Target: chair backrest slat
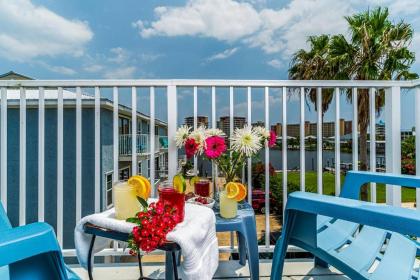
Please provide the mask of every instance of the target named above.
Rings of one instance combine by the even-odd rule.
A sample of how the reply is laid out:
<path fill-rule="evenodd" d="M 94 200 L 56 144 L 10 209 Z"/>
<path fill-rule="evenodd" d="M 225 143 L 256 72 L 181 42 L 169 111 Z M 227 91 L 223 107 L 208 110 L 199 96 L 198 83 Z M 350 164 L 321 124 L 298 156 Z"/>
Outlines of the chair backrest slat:
<path fill-rule="evenodd" d="M 11 227 L 11 225 L 7 215 L 1 203 L 0 204 L 0 231 L 6 229 L 10 229 Z"/>

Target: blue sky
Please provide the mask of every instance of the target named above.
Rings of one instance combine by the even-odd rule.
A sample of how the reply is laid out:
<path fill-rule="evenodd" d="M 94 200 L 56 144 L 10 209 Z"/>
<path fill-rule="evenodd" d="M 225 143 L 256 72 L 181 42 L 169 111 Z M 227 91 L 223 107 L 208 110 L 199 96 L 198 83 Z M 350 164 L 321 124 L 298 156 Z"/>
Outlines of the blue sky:
<path fill-rule="evenodd" d="M 281 1 L 259 0 L 207 0 L 141 1 L 135 0 L 115 1 L 108 0 L 96 1 L 75 0 L 71 1 L 45 0 L 2 0 L 0 4 L 0 73 L 12 70 L 39 79 L 140 78 L 214 78 L 237 79 L 286 79 L 291 54 L 300 48 L 306 48 L 306 36 L 323 33 L 346 33 L 346 26 L 343 16 L 379 5 L 389 7 L 392 18 L 396 21 L 403 19 L 412 24 L 415 31 L 412 49 L 420 54 L 420 17 L 416 16 L 420 11 L 420 3 L 416 0 L 383 1 L 367 0 L 301 0 Z M 238 95 L 237 113 L 242 115 L 242 97 Z M 224 114 L 226 107 L 223 101 L 218 115 Z M 269 115 L 273 122 L 279 119 L 280 114 Z M 262 117 L 261 110 L 256 109 L 255 119 Z M 420 73 L 420 63 L 416 62 L 413 69 Z M 297 118 L 297 114 L 290 114 L 291 123 Z M 348 111 L 344 105 L 343 116 L 347 118 Z M 402 123 L 409 128 L 410 121 Z M 407 106 L 414 102 L 403 101 Z M 186 109 L 184 114 L 190 114 L 190 109 Z M 274 102 L 279 100 L 273 93 Z"/>

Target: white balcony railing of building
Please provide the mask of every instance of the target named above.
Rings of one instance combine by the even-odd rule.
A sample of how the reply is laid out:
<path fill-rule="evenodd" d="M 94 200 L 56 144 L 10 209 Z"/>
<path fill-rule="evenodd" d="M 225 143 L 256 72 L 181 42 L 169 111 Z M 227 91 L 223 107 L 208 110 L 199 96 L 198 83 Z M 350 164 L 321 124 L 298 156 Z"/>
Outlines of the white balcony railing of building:
<path fill-rule="evenodd" d="M 290 87 L 300 92 L 300 178 L 301 190 L 305 191 L 305 155 L 304 140 L 305 102 L 304 97 L 305 89 L 316 88 L 318 105 L 322 100 L 322 88 L 333 88 L 335 96 L 339 97 L 341 89 L 352 89 L 353 103 L 353 140 L 352 159 L 354 168 L 358 167 L 357 107 L 358 89 L 369 89 L 370 104 L 370 154 L 371 168 L 375 167 L 376 158 L 375 147 L 375 93 L 382 88 L 385 92 L 385 107 L 386 145 L 385 152 L 387 172 L 400 173 L 401 169 L 401 89 L 406 88 L 415 89 L 415 126 L 420 129 L 420 81 L 305 81 L 277 80 L 273 81 L 255 80 L 78 80 L 54 81 L 32 80 L 30 81 L 0 81 L 1 99 L 1 119 L 0 123 L 1 141 L 1 159 L 0 163 L 1 179 L 1 201 L 7 208 L 8 192 L 8 165 L 8 147 L 7 143 L 8 125 L 8 109 L 7 92 L 11 89 L 20 89 L 20 99 L 17 104 L 20 114 L 19 133 L 19 221 L 22 225 L 26 220 L 26 153 L 26 114 L 27 110 L 25 93 L 26 89 L 38 89 L 39 94 L 38 117 L 38 180 L 37 184 L 38 194 L 38 220 L 45 221 L 46 186 L 45 169 L 46 154 L 45 139 L 45 99 L 44 90 L 53 88 L 57 90 L 57 155 L 56 208 L 47 211 L 56 211 L 56 231 L 59 242 L 63 245 L 63 218 L 64 204 L 63 182 L 64 178 L 63 151 L 64 147 L 63 134 L 66 125 L 63 121 L 63 88 L 75 91 L 76 107 L 75 123 L 76 127 L 75 143 L 76 170 L 75 175 L 75 205 L 66 205 L 66 211 L 75 211 L 75 222 L 82 217 L 82 203 L 84 199 L 82 185 L 82 123 L 81 93 L 83 88 L 94 88 L 94 173 L 89 176 L 94 176 L 94 211 L 101 212 L 100 165 L 100 142 L 101 128 L 100 93 L 103 88 L 112 88 L 114 104 L 118 104 L 119 88 L 131 88 L 132 112 L 132 135 L 137 133 L 137 88 L 148 88 L 150 96 L 150 134 L 137 136 L 138 141 L 127 143 L 128 135 L 120 136 L 118 130 L 118 106 L 114 106 L 113 115 L 113 164 L 114 174 L 118 174 L 118 157 L 120 153 L 129 154 L 130 149 L 125 148 L 131 144 L 131 151 L 139 149 L 139 143 L 149 142 L 147 150 L 152 153 L 156 152 L 155 119 L 155 88 L 164 88 L 167 96 L 168 136 L 168 173 L 171 178 L 178 170 L 178 152 L 173 139 L 178 126 L 178 112 L 179 106 L 177 96 L 180 88 L 190 87 L 193 92 L 193 105 L 194 125 L 197 125 L 198 108 L 197 103 L 199 96 L 197 88 L 205 87 L 211 90 L 211 127 L 216 127 L 216 91 L 220 88 L 227 88 L 230 120 L 230 131 L 233 131 L 234 109 L 234 93 L 239 87 L 246 90 L 246 100 L 247 122 L 251 124 L 253 107 L 252 96 L 254 88 L 262 88 L 264 93 L 264 118 L 266 129 L 270 126 L 269 111 L 269 92 L 275 88 L 281 92 L 282 104 L 279 109 L 282 125 L 282 136 L 287 135 L 288 109 L 287 92 Z M 269 166 L 269 149 L 265 148 L 264 156 L 265 164 L 265 244 L 260 246 L 260 251 L 272 251 L 273 247 L 269 240 L 270 229 Z M 317 193 L 323 193 L 322 161 L 322 126 L 318 124 L 316 141 L 317 161 Z M 283 206 L 287 200 L 287 184 L 288 180 L 287 149 L 282 149 Z M 386 187 L 386 202 L 398 206 L 401 202 L 401 189 Z M 340 151 L 339 126 L 335 125 L 335 162 L 340 163 Z M 251 178 L 252 174 L 251 161 L 247 162 L 247 183 L 250 195 L 253 188 Z M 150 156 L 150 178 L 154 181 L 156 176 L 155 157 Z M 340 193 L 340 172 L 335 172 L 335 195 Z M 340 118 L 340 102 L 335 102 L 335 122 L 338 123 Z M 122 250 L 109 249 L 101 254 L 115 255 L 123 254 Z M 137 159 L 135 154 L 131 153 L 133 170 L 137 170 Z M 371 185 L 371 200 L 376 201 L 376 187 Z M 74 255 L 74 248 L 65 248 L 64 252 L 66 256 Z M 420 153 L 420 142 L 417 137 L 416 147 L 417 157 Z M 322 113 L 317 111 L 317 123 L 322 123 Z M 282 147 L 287 147 L 287 137 L 281 137 Z M 224 246 L 221 251 L 231 251 L 231 246 Z M 420 170 L 420 160 L 417 160 L 417 170 Z M 417 189 L 417 200 L 420 200 L 420 193 Z"/>
<path fill-rule="evenodd" d="M 130 156 L 133 147 L 132 138 L 131 134 L 123 134 L 119 136 L 121 137 L 119 142 L 120 148 L 119 150 L 120 156 Z M 137 154 L 145 154 L 150 152 L 150 144 L 149 146 L 150 135 L 148 134 L 137 134 L 136 138 L 137 140 L 135 144 Z M 160 137 L 156 136 L 154 140 L 155 142 L 155 152 L 159 152 L 159 151 L 161 147 L 160 140 L 159 142 Z"/>
<path fill-rule="evenodd" d="M 132 149 L 133 145 L 132 140 L 132 134 L 124 134 L 119 136 L 119 152 L 120 156 L 130 156 L 132 153 Z M 146 154 L 150 152 L 150 148 L 149 144 L 150 136 L 149 134 L 137 134 L 136 138 L 137 138 L 135 146 L 136 146 L 136 150 L 137 154 Z M 168 147 L 167 142 L 168 144 L 168 136 L 156 136 L 154 140 L 155 142 L 155 152 L 159 152 L 161 150 L 166 150 Z"/>

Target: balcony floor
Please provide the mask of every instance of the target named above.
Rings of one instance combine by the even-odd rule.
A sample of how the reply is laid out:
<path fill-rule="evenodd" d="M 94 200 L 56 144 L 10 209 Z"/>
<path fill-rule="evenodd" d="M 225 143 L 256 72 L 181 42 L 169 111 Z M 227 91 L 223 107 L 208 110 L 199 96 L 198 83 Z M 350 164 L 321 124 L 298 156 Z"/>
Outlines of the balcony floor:
<path fill-rule="evenodd" d="M 313 260 L 307 259 L 295 260 L 286 262 L 285 267 L 285 271 L 283 279 L 298 280 L 308 280 L 312 279 L 321 280 L 349 280 L 335 269 L 329 269 L 313 268 Z M 94 270 L 94 279 L 113 280 L 113 279 L 124 280 L 138 279 L 139 275 L 138 267 L 134 265 L 120 264 L 111 265 L 98 265 Z M 241 267 L 237 261 L 222 261 L 219 266 L 214 279 L 227 279 L 231 280 L 236 279 L 249 279 L 249 273 L 248 266 Z M 144 268 L 145 276 L 151 277 L 157 279 L 164 279 L 164 268 L 161 263 L 147 263 L 143 266 Z M 260 260 L 260 279 L 269 279 L 271 268 L 271 261 L 267 260 Z M 83 269 L 79 267 L 72 269 L 84 279 L 88 279 L 87 272 Z"/>

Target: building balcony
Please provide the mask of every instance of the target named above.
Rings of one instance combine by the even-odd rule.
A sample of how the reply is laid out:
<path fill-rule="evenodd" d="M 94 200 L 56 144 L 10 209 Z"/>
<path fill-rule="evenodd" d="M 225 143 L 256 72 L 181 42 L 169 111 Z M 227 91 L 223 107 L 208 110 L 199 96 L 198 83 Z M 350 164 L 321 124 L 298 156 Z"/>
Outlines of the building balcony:
<path fill-rule="evenodd" d="M 150 180 L 154 182 L 162 172 L 172 178 L 178 171 L 178 152 L 174 140 L 175 132 L 184 116 L 180 116 L 186 105 L 181 103 L 179 96 L 187 87 L 193 94 L 191 110 L 196 117 L 200 95 L 197 87 L 205 89 L 213 102 L 208 103 L 209 118 L 215 128 L 218 109 L 230 113 L 224 120 L 233 131 L 235 114 L 246 115 L 244 123 L 253 123 L 257 117 L 267 128 L 281 121 L 281 147 L 287 147 L 292 139 L 288 138 L 287 123 L 297 123 L 288 119 L 290 113 L 297 113 L 298 135 L 292 149 L 267 149 L 258 162 L 247 161 L 242 179 L 250 190 L 258 190 L 258 197 L 251 191 L 248 199 L 255 207 L 262 279 L 268 279 L 274 245 L 282 230 L 282 207 L 287 203 L 288 183 L 296 190 L 336 195 L 340 195 L 344 165 L 357 168 L 361 160 L 357 121 L 359 89 L 369 89 L 369 96 L 364 99 L 372 104 L 380 90 L 385 92 L 384 123 L 385 146 L 383 155 L 377 155 L 375 122 L 377 109 L 373 105 L 365 115 L 370 115 L 368 169 L 375 171 L 378 157 L 383 158 L 386 172 L 402 173 L 401 113 L 413 112 L 414 127 L 420 127 L 420 110 L 401 110 L 402 90 L 415 91 L 412 105 L 420 108 L 420 81 L 343 81 L 185 80 L 37 80 L 20 81 L 6 80 L 0 82 L 1 103 L 0 126 L 0 193 L 1 201 L 13 225 L 21 225 L 37 221 L 46 221 L 54 227 L 58 241 L 69 264 L 75 263 L 74 228 L 82 216 L 104 210 L 108 187 L 118 180 L 117 176 L 107 178 L 105 174 L 119 174 L 120 157 L 128 157 L 132 162 L 132 170 L 137 170 L 138 159 L 132 156 L 133 149 L 137 155 L 150 155 Z M 131 101 L 138 102 L 136 89 L 141 87 L 149 89 L 151 106 L 155 106 L 154 87 L 165 88 L 166 94 L 167 136 L 140 134 L 135 130 L 130 134 L 120 135 L 118 126 L 119 108 L 109 99 L 110 112 L 101 111 L 100 105 L 102 88 L 113 88 L 113 95 L 119 95 L 119 88 L 131 88 Z M 138 273 L 135 263 L 121 247 L 115 244 L 98 254 L 100 263 L 95 271 L 99 279 L 137 279 Z M 313 269 L 311 257 L 297 247 L 289 247 L 290 259 L 286 266 L 286 279 L 347 279 L 338 272 Z M 322 102 L 323 89 L 335 89 L 331 117 L 334 124 L 334 135 L 329 138 L 329 150 L 324 150 L 323 127 L 323 114 L 319 111 L 306 112 L 306 89 L 317 88 L 317 103 Z M 242 279 L 250 275 L 246 267 L 238 267 L 238 263 L 229 260 L 237 248 L 234 238 L 228 234 L 219 236 L 221 260 L 216 279 Z M 369 185 L 369 200 L 376 203 L 387 203 L 396 206 L 420 206 L 416 201 L 416 191 L 401 188 L 390 191 L 383 185 Z M 348 105 L 355 114 L 352 118 L 351 143 L 345 148 L 340 137 L 341 108 L 340 99 L 342 89 L 352 89 L 353 102 Z M 152 255 L 146 265 L 146 274 L 156 277 L 162 274 L 161 258 Z M 81 106 L 82 88 L 95 88 L 95 95 L 90 97 L 89 110 Z M 305 123 L 310 117 L 316 124 L 315 139 L 305 139 Z M 67 98 L 75 101 L 74 112 L 63 114 Z M 222 109 L 217 108 L 216 95 L 221 91 L 226 103 Z M 326 172 L 326 154 L 334 158 L 335 167 Z M 157 118 L 154 108 L 147 117 L 152 125 Z M 156 164 L 157 154 L 167 154 L 165 160 Z M 242 93 L 240 106 L 236 112 L 235 98 Z M 420 157 L 420 142 L 417 138 L 415 156 Z M 295 253 L 304 256 L 304 260 L 292 258 Z M 261 102 L 253 102 L 254 94 L 260 96 Z M 137 108 L 127 108 L 136 117 Z M 274 107 L 271 99 L 281 100 Z M 76 268 L 80 275 L 86 276 L 83 270 Z M 420 171 L 420 159 L 414 163 Z M 289 101 L 288 94 L 294 94 L 294 99 Z M 304 148 L 310 143 L 309 152 Z M 43 91 L 48 88 L 48 97 Z M 259 115 L 252 112 L 259 109 Z M 340 151 L 346 148 L 345 155 Z M 290 164 L 294 158 L 297 163 Z"/>

